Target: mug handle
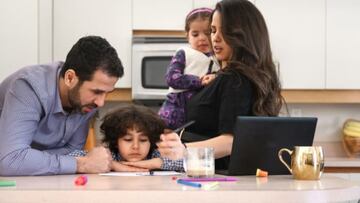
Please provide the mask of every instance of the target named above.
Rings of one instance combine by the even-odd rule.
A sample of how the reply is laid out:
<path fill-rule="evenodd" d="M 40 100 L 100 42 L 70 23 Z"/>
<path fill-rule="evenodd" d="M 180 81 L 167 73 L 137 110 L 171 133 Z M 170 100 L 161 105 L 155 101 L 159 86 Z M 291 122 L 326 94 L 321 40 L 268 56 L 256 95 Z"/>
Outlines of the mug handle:
<path fill-rule="evenodd" d="M 283 151 L 287 152 L 291 157 L 291 154 L 294 152 L 290 150 L 285 148 L 283 148 L 279 150 L 278 155 L 278 156 L 280 160 L 287 168 L 292 175 L 292 170 L 288 164 L 283 160 L 282 156 L 282 152 L 285 152 Z"/>

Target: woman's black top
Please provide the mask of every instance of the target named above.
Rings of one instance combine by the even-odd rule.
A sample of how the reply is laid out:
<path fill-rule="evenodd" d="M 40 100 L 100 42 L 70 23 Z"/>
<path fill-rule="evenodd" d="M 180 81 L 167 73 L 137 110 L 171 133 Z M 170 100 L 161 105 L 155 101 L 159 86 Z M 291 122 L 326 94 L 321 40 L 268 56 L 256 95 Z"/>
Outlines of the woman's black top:
<path fill-rule="evenodd" d="M 254 89 L 252 84 L 243 74 L 232 72 L 226 72 L 224 73 L 220 73 L 210 84 L 206 86 L 198 93 L 191 98 L 187 105 L 186 114 L 187 121 L 195 120 L 195 124 L 187 128 L 186 131 L 190 134 L 196 134 L 208 138 L 212 138 L 220 135 L 221 134 L 233 134 L 235 121 L 237 116 L 249 116 L 253 115 L 252 110 L 254 95 Z M 226 169 L 228 160 L 223 163 L 216 163 L 216 169 Z"/>

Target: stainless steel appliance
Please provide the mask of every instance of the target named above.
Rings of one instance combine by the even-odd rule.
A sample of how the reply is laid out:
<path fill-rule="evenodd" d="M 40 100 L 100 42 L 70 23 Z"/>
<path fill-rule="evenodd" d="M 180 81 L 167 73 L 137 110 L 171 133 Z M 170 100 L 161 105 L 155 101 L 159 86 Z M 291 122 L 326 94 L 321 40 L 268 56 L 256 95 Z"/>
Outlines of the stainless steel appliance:
<path fill-rule="evenodd" d="M 149 105 L 159 105 L 166 97 L 168 91 L 168 87 L 165 80 L 165 76 L 167 68 L 171 61 L 172 56 L 173 56 L 178 48 L 189 45 L 185 37 L 133 37 L 132 56 L 132 97 L 135 102 L 148 104 L 151 103 L 155 103 Z"/>

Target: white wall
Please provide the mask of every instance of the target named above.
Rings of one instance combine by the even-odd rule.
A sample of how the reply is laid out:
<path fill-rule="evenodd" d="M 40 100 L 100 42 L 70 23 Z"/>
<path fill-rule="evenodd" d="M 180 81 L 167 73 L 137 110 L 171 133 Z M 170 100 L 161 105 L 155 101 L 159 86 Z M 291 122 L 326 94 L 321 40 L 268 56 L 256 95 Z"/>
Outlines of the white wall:
<path fill-rule="evenodd" d="M 289 111 L 292 116 L 313 116 L 318 117 L 318 121 L 314 141 L 317 142 L 326 142 L 341 141 L 341 132 L 342 126 L 346 119 L 351 118 L 360 120 L 360 104 L 288 104 Z M 281 111 L 285 112 L 284 109 Z"/>

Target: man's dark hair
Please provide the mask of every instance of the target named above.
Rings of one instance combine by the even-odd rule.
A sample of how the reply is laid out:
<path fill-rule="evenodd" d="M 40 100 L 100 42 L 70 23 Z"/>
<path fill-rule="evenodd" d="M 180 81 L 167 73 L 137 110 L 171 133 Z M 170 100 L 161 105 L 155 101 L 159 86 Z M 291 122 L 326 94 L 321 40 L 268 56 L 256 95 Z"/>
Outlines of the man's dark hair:
<path fill-rule="evenodd" d="M 98 36 L 87 36 L 80 39 L 75 43 L 67 55 L 66 60 L 62 69 L 60 73 L 61 77 L 64 77 L 66 70 L 73 69 L 79 78 L 80 82 L 93 80 L 91 79 L 95 71 L 99 70 L 99 69 L 109 76 L 118 77 L 118 78 L 123 76 L 123 67 L 115 49 L 108 43 L 106 39 Z"/>
<path fill-rule="evenodd" d="M 129 129 L 134 129 L 142 133 L 148 137 L 151 145 L 149 153 L 147 158 L 151 158 L 152 151 L 156 148 L 156 144 L 160 139 L 160 134 L 164 132 L 165 125 L 164 121 L 153 111 L 149 108 L 143 106 L 137 105 L 130 105 L 118 109 L 108 114 L 103 118 L 103 122 L 100 127 L 101 131 L 104 135 L 103 141 L 109 148 L 112 153 L 118 153 L 118 139 L 125 136 Z"/>

